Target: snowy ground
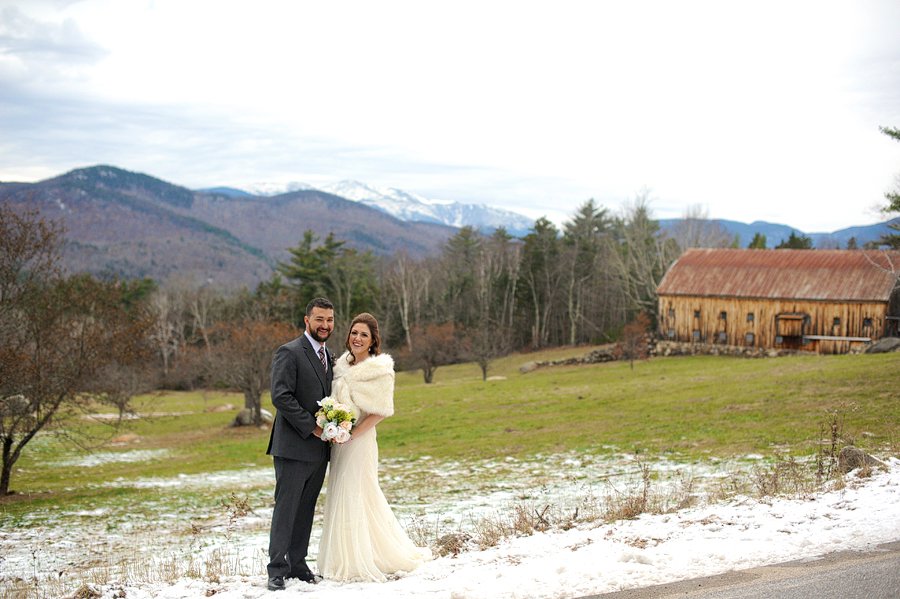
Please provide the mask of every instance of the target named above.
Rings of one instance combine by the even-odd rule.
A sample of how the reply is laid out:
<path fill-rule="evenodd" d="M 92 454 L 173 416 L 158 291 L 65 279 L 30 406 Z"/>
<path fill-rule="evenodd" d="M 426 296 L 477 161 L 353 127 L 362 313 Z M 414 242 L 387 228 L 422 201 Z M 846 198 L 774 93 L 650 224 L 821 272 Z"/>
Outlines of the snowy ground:
<path fill-rule="evenodd" d="M 313 586 L 294 580 L 276 596 L 333 599 L 368 597 L 374 592 L 394 597 L 431 597 L 443 599 L 508 598 L 512 599 L 577 597 L 669 582 L 848 550 L 869 549 L 880 543 L 900 540 L 900 460 L 889 459 L 889 472 L 877 471 L 865 480 L 849 475 L 840 489 L 792 498 L 751 499 L 743 495 L 666 514 L 646 515 L 609 524 L 585 522 L 567 531 L 558 530 L 510 539 L 486 550 L 471 550 L 433 560 L 415 571 L 383 584 L 324 582 Z M 108 485 L 138 487 L 147 491 L 138 503 L 109 506 L 79 506 L 70 511 L 37 514 L 15 522 L 3 522 L 0 538 L 1 582 L 16 577 L 65 577 L 89 567 L 104 568 L 109 577 L 94 586 L 104 597 L 190 599 L 213 596 L 225 599 L 268 597 L 264 569 L 273 474 L 267 469 L 248 470 L 162 480 L 114 481 Z M 412 530 L 465 531 L 478 517 L 525 502 L 538 508 L 552 503 L 564 511 L 634 483 L 639 471 L 632 458 L 564 454 L 523 461 L 509 459 L 472 463 L 392 460 L 382 463 L 382 484 L 399 517 Z M 737 464 L 689 465 L 660 461 L 651 464 L 661 491 L 690 488 L 699 496 L 734 473 Z M 216 583 L 196 577 L 164 575 L 166 559 L 207 561 L 212 551 L 225 556 L 249 575 L 219 577 Z M 128 552 L 130 562 L 152 561 L 156 566 L 121 574 L 103 559 Z M 254 511 L 242 515 L 224 505 L 232 492 L 245 499 Z M 139 459 L 162 459 L 145 454 Z"/>

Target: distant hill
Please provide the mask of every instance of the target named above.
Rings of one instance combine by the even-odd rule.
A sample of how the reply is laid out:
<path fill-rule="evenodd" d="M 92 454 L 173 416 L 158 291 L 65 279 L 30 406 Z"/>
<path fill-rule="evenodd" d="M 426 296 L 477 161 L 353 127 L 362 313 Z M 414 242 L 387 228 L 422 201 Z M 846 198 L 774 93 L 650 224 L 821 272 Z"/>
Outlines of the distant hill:
<path fill-rule="evenodd" d="M 387 256 L 403 248 L 417 257 L 434 251 L 455 232 L 454 228 L 436 224 L 404 222 L 373 208 L 319 191 L 299 191 L 269 198 L 213 192 L 197 192 L 142 174 L 103 165 L 79 169 L 38 183 L 0 183 L 0 201 L 22 208 L 37 208 L 47 219 L 62 220 L 67 228 L 67 246 L 64 264 L 70 272 L 111 273 L 128 278 L 150 277 L 161 282 L 176 277 L 228 286 L 253 285 L 270 277 L 278 260 L 288 260 L 287 248 L 296 246 L 307 228 L 324 238 L 330 231 L 356 249 Z"/>
<path fill-rule="evenodd" d="M 439 224 L 403 221 L 368 206 L 317 190 L 303 190 L 270 197 L 232 197 L 218 194 L 198 193 L 190 210 L 181 210 L 183 214 L 197 217 L 214 226 L 226 228 L 238 238 L 259 248 L 268 256 L 285 262 L 289 256 L 287 248 L 297 246 L 305 230 L 313 229 L 321 238 L 334 231 L 336 238 L 347 241 L 347 246 L 385 256 L 404 250 L 415 256 L 423 256 L 436 251 L 442 243 L 455 233 L 456 229 Z"/>
<path fill-rule="evenodd" d="M 709 219 L 713 222 L 721 224 L 729 233 L 732 237 L 737 233 L 740 237 L 740 246 L 745 249 L 757 232 L 766 236 L 766 244 L 768 248 L 773 248 L 789 238 L 792 232 L 798 235 L 809 237 L 812 241 L 814 248 L 820 248 L 826 245 L 834 249 L 845 249 L 849 240 L 855 238 L 857 245 L 861 247 L 865 242 L 877 240 L 890 231 L 888 225 L 890 221 L 872 225 L 850 227 L 829 233 L 807 233 L 795 228 L 785 225 L 758 221 L 748 224 L 735 221 L 720 219 Z M 661 219 L 659 223 L 663 229 L 671 229 L 682 219 Z M 839 248 L 834 245 L 838 244 Z"/>
<path fill-rule="evenodd" d="M 214 188 L 209 188 L 197 190 L 196 191 L 218 195 L 222 195 L 232 197 L 250 197 L 254 195 L 243 190 L 229 187 L 216 187 Z"/>

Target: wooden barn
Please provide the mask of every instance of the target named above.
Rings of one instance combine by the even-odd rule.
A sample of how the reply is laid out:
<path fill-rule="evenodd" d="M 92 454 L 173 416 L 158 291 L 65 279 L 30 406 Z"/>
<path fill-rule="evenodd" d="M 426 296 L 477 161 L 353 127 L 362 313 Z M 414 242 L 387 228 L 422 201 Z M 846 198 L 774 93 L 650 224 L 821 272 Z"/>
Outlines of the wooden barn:
<path fill-rule="evenodd" d="M 853 348 L 887 336 L 897 336 L 900 319 L 900 292 L 894 272 L 900 273 L 900 252 L 842 250 L 692 249 L 684 253 L 668 270 L 658 288 L 661 338 L 675 341 L 807 350 L 825 354 L 845 353 Z"/>

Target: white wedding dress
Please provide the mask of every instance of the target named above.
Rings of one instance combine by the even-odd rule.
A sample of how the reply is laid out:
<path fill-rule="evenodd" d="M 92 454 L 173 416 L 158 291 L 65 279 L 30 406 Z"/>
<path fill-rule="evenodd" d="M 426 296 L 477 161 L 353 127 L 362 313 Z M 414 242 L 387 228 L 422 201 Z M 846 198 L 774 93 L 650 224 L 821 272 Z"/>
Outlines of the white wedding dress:
<path fill-rule="evenodd" d="M 320 542 L 317 560 L 318 573 L 327 579 L 341 581 L 386 581 L 388 575 L 411 571 L 432 557 L 428 549 L 416 547 L 395 517 L 379 485 L 378 478 L 378 448 L 376 438 L 376 428 L 372 429 L 342 445 L 335 444 L 332 448 L 330 467 L 327 483 L 322 536 Z M 368 415 L 356 405 L 352 405 L 358 413 L 358 423 Z M 338 392 L 339 399 L 348 400 Z"/>

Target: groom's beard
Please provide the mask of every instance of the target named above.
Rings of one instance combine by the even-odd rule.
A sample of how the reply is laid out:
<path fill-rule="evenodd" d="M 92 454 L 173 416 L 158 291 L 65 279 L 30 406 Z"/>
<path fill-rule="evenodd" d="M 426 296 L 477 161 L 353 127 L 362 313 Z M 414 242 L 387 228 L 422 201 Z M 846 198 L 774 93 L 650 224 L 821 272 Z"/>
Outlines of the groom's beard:
<path fill-rule="evenodd" d="M 330 329 L 323 334 L 321 334 L 317 331 L 311 330 L 308 327 L 307 331 L 312 338 L 318 342 L 324 344 L 330 336 L 332 331 Z"/>

